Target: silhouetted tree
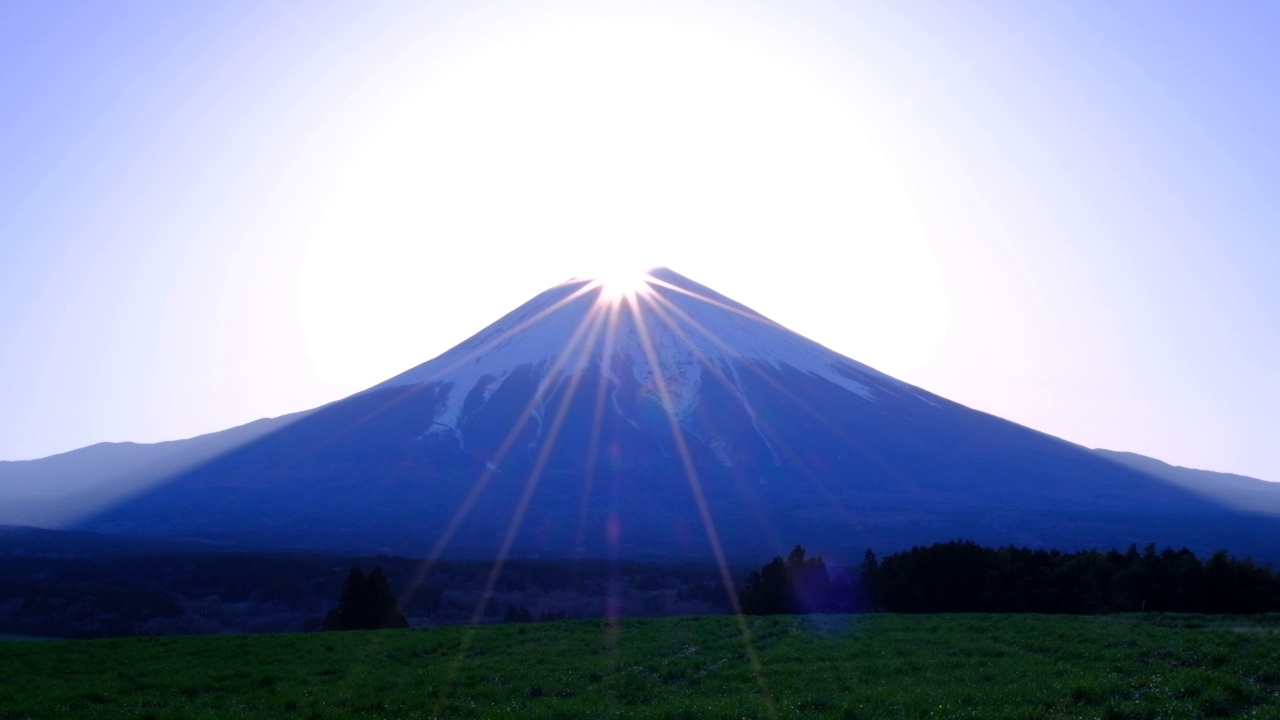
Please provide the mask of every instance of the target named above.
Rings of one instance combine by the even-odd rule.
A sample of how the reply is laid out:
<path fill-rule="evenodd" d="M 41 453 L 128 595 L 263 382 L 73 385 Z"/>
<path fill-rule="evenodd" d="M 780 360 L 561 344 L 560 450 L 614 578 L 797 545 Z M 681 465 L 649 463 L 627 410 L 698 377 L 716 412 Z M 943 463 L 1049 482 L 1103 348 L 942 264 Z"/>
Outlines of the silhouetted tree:
<path fill-rule="evenodd" d="M 509 603 L 504 617 L 503 622 L 511 623 L 515 622 L 524 623 L 532 622 L 533 618 L 531 612 L 526 608 Z"/>
<path fill-rule="evenodd" d="M 830 609 L 831 582 L 822 557 L 806 558 L 804 547 L 796 546 L 788 556 L 787 567 L 788 590 L 787 595 L 788 613 L 808 613 L 825 612 Z"/>
<path fill-rule="evenodd" d="M 408 623 L 399 609 L 395 598 L 391 592 L 388 579 L 380 567 L 375 567 L 367 577 L 359 567 L 353 567 L 344 586 L 338 605 L 328 613 L 324 625 L 327 630 L 375 629 L 408 627 Z"/>
<path fill-rule="evenodd" d="M 832 586 L 822 557 L 806 558 L 804 548 L 797 545 L 785 561 L 780 557 L 776 557 L 759 570 L 751 573 L 740 596 L 743 612 L 750 614 L 769 614 L 825 612 L 831 609 L 831 596 Z"/>
<path fill-rule="evenodd" d="M 1280 575 L 1271 567 L 1219 551 L 1203 563 L 1188 549 L 1129 546 L 1128 552 L 1089 550 L 1070 552 L 1013 547 L 985 548 L 968 541 L 950 541 L 888 555 L 874 569 L 864 560 L 861 578 L 875 577 L 877 609 L 893 612 L 1019 612 L 1084 614 L 1139 611 L 1233 613 L 1258 613 L 1280 611 Z"/>
<path fill-rule="evenodd" d="M 880 609 L 879 595 L 880 579 L 880 570 L 878 561 L 874 552 L 869 547 L 864 554 L 864 558 L 859 567 L 858 581 L 861 592 L 861 604 L 863 609 L 874 611 Z"/>
<path fill-rule="evenodd" d="M 786 603 L 786 566 L 781 557 L 776 557 L 757 571 L 753 571 L 748 578 L 740 599 L 743 612 L 749 614 L 778 614 L 787 612 Z"/>

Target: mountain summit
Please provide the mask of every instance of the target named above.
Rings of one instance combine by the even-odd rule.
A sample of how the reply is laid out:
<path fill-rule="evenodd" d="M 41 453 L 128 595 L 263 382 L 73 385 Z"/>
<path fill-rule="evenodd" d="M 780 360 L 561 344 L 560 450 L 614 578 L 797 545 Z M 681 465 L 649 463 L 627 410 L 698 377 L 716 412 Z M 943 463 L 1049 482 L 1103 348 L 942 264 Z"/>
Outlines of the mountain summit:
<path fill-rule="evenodd" d="M 913 394 L 910 387 L 798 335 L 742 305 L 663 267 L 652 271 L 619 292 L 596 280 L 575 278 L 545 292 L 446 353 L 374 387 L 371 391 L 404 386 L 436 384 L 442 387 L 441 404 L 427 432 L 453 435 L 462 445 L 469 414 L 482 410 L 495 391 L 507 382 L 536 387 L 529 417 L 542 422 L 552 397 L 564 397 L 560 390 L 590 394 L 608 387 L 608 407 L 625 418 L 617 390 L 634 403 L 647 401 L 661 409 L 671 420 L 687 428 L 703 396 L 703 385 L 711 384 L 738 400 L 741 412 L 755 416 L 743 379 L 759 379 L 786 369 L 819 378 L 869 401 L 885 395 Z M 587 372 L 596 377 L 596 387 L 583 387 L 580 381 Z M 767 443 L 763 429 L 755 427 L 755 434 Z"/>
<path fill-rule="evenodd" d="M 1157 543 L 1269 553 L 1277 521 L 1224 507 L 1193 491 L 1067 442 L 946 400 L 841 356 L 670 270 L 660 269 L 624 286 L 577 278 L 551 288 L 444 354 L 360 393 L 301 415 L 219 455 L 174 472 L 153 487 L 83 521 L 78 527 L 101 531 L 264 545 L 387 551 L 409 555 L 492 557 L 499 555 L 697 559 L 718 556 L 754 561 L 800 542 L 833 558 L 855 561 L 868 546 L 881 551 L 961 537 L 986 543 L 1081 548 Z"/>

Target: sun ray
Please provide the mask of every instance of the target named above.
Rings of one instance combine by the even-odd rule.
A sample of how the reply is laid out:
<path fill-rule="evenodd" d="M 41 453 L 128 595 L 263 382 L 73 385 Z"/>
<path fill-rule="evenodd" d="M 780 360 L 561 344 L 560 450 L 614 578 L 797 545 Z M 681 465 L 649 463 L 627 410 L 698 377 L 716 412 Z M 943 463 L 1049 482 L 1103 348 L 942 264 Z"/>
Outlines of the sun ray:
<path fill-rule="evenodd" d="M 471 621 L 473 625 L 478 623 L 504 566 L 508 555 L 518 533 L 533 496 L 549 461 L 570 406 L 584 375 L 578 372 L 570 378 L 568 388 L 564 391 L 551 426 L 542 442 L 542 446 L 532 468 L 490 573 Z M 593 322 L 590 337 L 583 345 L 590 351 L 603 323 L 598 320 Z"/>
<path fill-rule="evenodd" d="M 757 412 L 748 399 L 745 392 L 738 383 L 727 378 L 722 369 L 715 363 L 690 339 L 685 331 L 671 316 L 663 305 L 670 303 L 656 293 L 649 301 L 651 311 L 692 350 L 698 361 L 700 366 L 707 370 L 716 381 L 733 396 L 751 420 L 753 427 L 760 433 L 776 462 L 780 462 L 775 445 L 783 447 L 784 452 L 794 460 L 799 460 L 782 439 L 767 423 L 762 424 Z M 756 516 L 766 527 L 771 525 L 769 515 L 764 513 Z M 810 474 L 807 468 L 800 463 L 801 469 L 806 475 Z M 680 312 L 678 308 L 670 306 L 672 310 Z M 730 370 L 736 374 L 736 370 L 729 366 Z"/>
<path fill-rule="evenodd" d="M 496 472 L 498 466 L 507 456 L 541 400 L 540 395 L 536 392 L 520 413 L 484 471 L 472 486 L 466 498 L 433 546 L 431 551 L 416 575 L 412 587 L 416 587 L 429 573 L 465 519 Z M 548 377 L 558 374 L 565 366 L 577 347 L 577 343 L 588 328 L 594 315 L 589 314 L 575 330 L 566 345 L 548 370 Z"/>
<path fill-rule="evenodd" d="M 580 558 L 588 525 L 587 519 L 590 499 L 594 489 L 596 469 L 603 429 L 606 392 L 612 369 L 618 329 L 618 317 L 622 303 L 605 301 L 602 295 L 595 307 L 606 313 L 605 336 L 601 348 L 599 371 L 591 423 L 591 431 L 584 468 L 583 483 L 574 548 L 576 555 Z M 615 527 L 616 515 L 605 517 L 605 537 L 609 551 L 609 576 L 604 613 L 605 642 L 611 669 L 617 669 L 620 636 L 621 583 L 616 562 L 619 540 Z M 607 700 L 611 708 L 615 704 L 611 695 Z"/>
<path fill-rule="evenodd" d="M 588 281 L 570 281 L 566 284 L 577 282 L 583 283 L 576 290 L 552 304 L 491 338 L 485 338 L 481 344 L 471 349 L 449 364 L 435 370 L 433 377 L 425 378 L 421 382 L 431 382 L 433 378 L 445 376 L 489 352 L 507 340 L 516 336 L 557 312 L 569 306 L 593 290 Z"/>
<path fill-rule="evenodd" d="M 709 370 L 726 390 L 742 390 L 740 386 L 730 381 L 723 372 L 692 340 L 682 326 L 672 318 L 672 313 L 678 314 L 687 324 L 701 326 L 684 312 L 659 294 L 655 294 L 650 300 L 650 307 L 663 321 L 692 351 L 697 357 L 701 366 Z M 743 394 L 735 393 L 742 406 L 751 418 L 754 425 L 759 429 L 757 413 Z"/>
<path fill-rule="evenodd" d="M 745 366 L 756 376 L 796 405 L 847 443 L 862 450 L 870 458 L 892 473 L 909 486 L 914 485 L 914 481 L 855 437 L 851 436 L 775 379 L 763 372 L 753 364 L 749 363 Z M 659 293 L 653 293 L 648 299 L 653 310 L 665 319 L 668 326 L 701 358 L 702 354 L 698 347 L 678 323 L 671 320 L 668 313 L 676 315 L 685 324 L 729 354 L 733 354 L 733 348 L 687 313 Z M 824 483 L 814 487 L 834 497 Z M 689 293 L 690 297 L 701 299 L 700 295 Z"/>
<path fill-rule="evenodd" d="M 554 444 L 554 436 L 544 439 L 543 449 L 526 485 L 499 555 L 489 576 L 470 624 L 473 629 L 478 623 L 502 568 L 509 549 L 537 482 L 536 481 Z M 437 560 L 444 545 L 455 531 L 478 497 L 483 486 L 478 482 L 451 524 L 418 575 L 419 580 L 428 573 L 431 565 Z M 464 635 L 458 651 L 448 673 L 436 707 L 437 712 L 447 700 L 448 694 L 463 659 L 469 650 L 474 633 L 470 631 Z M 568 357 L 576 350 L 584 331 L 591 327 L 599 327 L 598 314 L 588 313 L 586 321 L 578 326 L 549 374 L 557 373 Z M 527 422 L 532 410 L 541 398 L 536 392 L 531 400 L 494 458 L 499 462 L 509 451 L 520 431 Z M 571 395 L 567 393 L 554 424 L 556 434 Z M 491 467 L 481 476 L 486 485 L 495 471 Z M 590 347 L 589 343 L 584 343 L 585 347 Z"/>
<path fill-rule="evenodd" d="M 544 437 L 542 447 L 528 478 L 500 550 L 489 574 L 470 622 L 473 627 L 478 624 L 490 599 L 531 500 L 551 455 L 570 406 L 583 376 L 576 373 L 570 380 L 570 385 L 563 395 L 550 429 Z M 598 303 L 586 317 L 590 322 L 579 327 L 574 336 L 579 337 L 584 327 L 589 327 L 589 338 L 581 345 L 591 353 L 603 325 L 608 333 L 616 332 L 616 305 L 601 311 Z M 446 686 L 450 685 L 462 658 L 469 648 L 472 633 L 468 632 L 464 637 L 459 653 L 452 667 Z M 576 343 L 572 341 L 561 358 L 568 354 Z M 616 641 L 617 628 L 613 626 L 610 636 Z"/>
<path fill-rule="evenodd" d="M 607 381 L 611 371 L 606 371 L 606 365 L 611 366 L 617 332 L 617 316 L 620 306 L 616 303 L 610 303 L 602 311 L 607 314 L 605 321 L 605 333 L 601 349 L 599 373 L 592 415 L 590 435 L 584 465 L 582 497 L 579 507 L 578 526 L 574 543 L 575 554 L 582 550 L 586 531 L 588 504 L 594 489 L 596 463 L 599 456 L 601 435 L 603 428 Z"/>
<path fill-rule="evenodd" d="M 735 585 L 697 472 L 674 411 L 674 406 L 655 351 L 649 336 L 648 329 L 635 299 L 627 305 L 631 312 L 641 346 L 657 380 L 655 384 L 688 482 L 702 523 L 741 634 L 745 651 L 748 657 L 766 704 L 766 710 L 771 717 L 775 714 L 764 683 L 758 656 L 751 641 L 749 628 L 746 623 L 737 597 Z"/>
<path fill-rule="evenodd" d="M 696 292 L 665 281 L 657 277 L 649 276 L 649 284 L 675 292 L 692 298 L 721 310 L 735 314 L 758 323 L 768 328 L 781 330 L 790 333 L 786 328 L 770 319 L 758 314 L 730 304 L 724 303 Z"/>
<path fill-rule="evenodd" d="M 765 373 L 753 364 L 749 363 L 745 365 L 752 374 L 788 399 L 845 442 L 861 450 L 871 459 L 910 488 L 919 489 L 915 478 L 904 473 L 901 469 L 884 458 L 856 437 L 850 435 L 841 428 L 833 423 L 823 414 L 816 411 L 806 402 L 785 386 Z M 727 354 L 733 355 L 736 351 L 721 339 L 659 293 L 655 292 L 648 297 L 651 302 L 660 302 L 677 314 L 692 328 Z M 684 294 L 695 299 L 713 304 L 719 307 L 723 305 L 693 292 L 677 288 Z"/>
<path fill-rule="evenodd" d="M 527 404 L 495 453 L 492 463 L 475 483 L 445 530 L 434 545 L 427 559 L 421 566 L 411 587 L 416 587 L 428 574 L 476 502 L 496 471 L 495 467 L 510 451 L 541 399 L 536 392 L 534 396 Z M 539 390 L 544 389 L 548 379 L 558 373 L 566 364 L 573 354 L 575 346 L 586 328 L 594 322 L 600 322 L 600 313 L 612 308 L 612 313 L 604 322 L 616 318 L 616 303 L 602 303 L 597 300 L 574 332 L 565 348 L 560 352 L 546 376 L 540 383 Z M 569 295 L 483 345 L 483 349 L 488 349 L 579 299 L 592 291 L 592 283 L 584 281 L 582 285 Z M 456 367 L 481 354 L 481 350 L 477 348 L 449 367 Z"/>

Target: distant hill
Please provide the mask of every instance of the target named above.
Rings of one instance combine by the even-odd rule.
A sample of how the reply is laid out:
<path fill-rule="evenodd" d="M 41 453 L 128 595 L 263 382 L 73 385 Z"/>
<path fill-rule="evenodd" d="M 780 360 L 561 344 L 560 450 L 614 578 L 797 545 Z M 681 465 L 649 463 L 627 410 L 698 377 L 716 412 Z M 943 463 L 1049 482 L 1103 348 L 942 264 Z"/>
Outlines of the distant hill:
<path fill-rule="evenodd" d="M 1242 475 L 1195 469 L 1171 465 L 1162 461 L 1135 453 L 1098 449 L 1094 451 L 1109 459 L 1231 507 L 1252 512 L 1269 515 L 1280 515 L 1280 482 L 1272 482 Z"/>
<path fill-rule="evenodd" d="M 102 443 L 36 460 L 22 461 L 0 461 L 0 525 L 61 527 L 162 483 L 181 473 L 277 430 L 305 416 L 307 411 L 269 419 L 262 419 L 232 428 L 187 439 L 149 444 L 131 443 Z"/>

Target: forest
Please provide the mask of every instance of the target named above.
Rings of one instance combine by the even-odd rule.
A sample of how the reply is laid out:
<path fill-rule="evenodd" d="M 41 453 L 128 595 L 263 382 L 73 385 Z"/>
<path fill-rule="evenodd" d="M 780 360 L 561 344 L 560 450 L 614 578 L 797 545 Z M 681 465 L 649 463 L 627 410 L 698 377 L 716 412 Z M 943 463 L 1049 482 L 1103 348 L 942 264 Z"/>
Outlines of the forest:
<path fill-rule="evenodd" d="M 291 632 L 369 626 L 353 608 L 353 579 L 376 570 L 376 597 L 394 597 L 395 604 L 377 612 L 413 627 L 477 622 L 487 624 L 595 618 L 725 614 L 738 609 L 748 614 L 851 613 L 1037 613 L 1092 614 L 1141 612 L 1260 613 L 1280 611 L 1280 578 L 1272 567 L 1220 551 L 1203 560 L 1184 548 L 1066 551 L 1013 547 L 988 548 L 963 540 L 916 547 L 879 558 L 869 549 L 859 565 L 831 566 L 799 547 L 753 570 L 747 565 L 728 568 L 737 585 L 730 596 L 715 566 L 591 560 L 509 560 L 495 577 L 493 561 L 426 561 L 410 558 L 152 548 L 101 540 L 95 546 L 0 533 L 0 634 L 55 637 Z"/>
<path fill-rule="evenodd" d="M 481 604 L 495 564 L 491 561 L 446 560 L 433 563 L 414 558 L 214 549 L 145 544 L 111 537 L 0 529 L 0 634 L 67 638 L 90 637 L 319 631 L 332 624 L 329 613 L 339 609 L 355 567 L 369 574 L 379 567 L 408 624 L 417 627 L 511 620 L 543 620 L 602 617 L 608 608 L 628 617 L 729 613 L 732 605 L 713 566 L 594 560 L 508 560 Z"/>
<path fill-rule="evenodd" d="M 779 556 L 749 575 L 740 597 L 743 610 L 752 614 L 840 612 L 949 613 L 1031 613 L 1098 614 L 1126 612 L 1236 613 L 1243 614 L 1280 611 L 1280 577 L 1273 568 L 1220 550 L 1204 561 L 1187 549 L 1130 546 L 1125 552 L 1090 550 L 1072 552 L 1014 547 L 987 548 L 969 541 L 958 540 L 900 551 L 881 560 L 868 548 L 861 566 L 832 574 L 820 557 L 807 557 L 804 548 L 796 546 L 785 560 Z"/>

